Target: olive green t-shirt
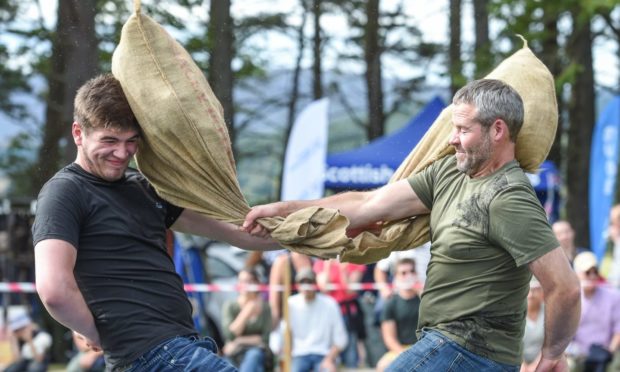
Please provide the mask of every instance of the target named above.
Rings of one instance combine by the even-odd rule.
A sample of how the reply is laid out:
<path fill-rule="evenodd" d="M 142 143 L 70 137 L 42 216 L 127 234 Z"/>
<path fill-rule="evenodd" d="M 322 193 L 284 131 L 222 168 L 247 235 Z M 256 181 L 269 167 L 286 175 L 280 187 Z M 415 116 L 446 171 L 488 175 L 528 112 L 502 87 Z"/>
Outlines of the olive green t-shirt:
<path fill-rule="evenodd" d="M 472 178 L 457 170 L 455 156 L 447 156 L 408 179 L 413 189 L 424 204 L 430 209 L 431 247 L 431 259 L 427 269 L 427 277 L 421 303 L 418 330 L 429 328 L 439 331 L 472 352 L 498 362 L 519 366 L 521 361 L 526 301 L 531 275 L 527 264 L 559 246 L 548 222 L 544 211 L 529 181 L 516 161 L 511 161 L 492 174 L 484 177 Z"/>

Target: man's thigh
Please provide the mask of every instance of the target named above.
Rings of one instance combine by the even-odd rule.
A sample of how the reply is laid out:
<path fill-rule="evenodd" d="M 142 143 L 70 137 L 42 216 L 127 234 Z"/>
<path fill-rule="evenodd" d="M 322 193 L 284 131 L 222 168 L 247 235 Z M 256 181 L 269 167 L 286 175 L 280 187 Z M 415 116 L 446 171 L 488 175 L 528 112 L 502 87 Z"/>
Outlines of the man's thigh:
<path fill-rule="evenodd" d="M 293 357 L 292 362 L 292 372 L 312 372 L 317 370 L 320 364 L 324 357 L 320 355 L 316 354 L 312 354 L 306 355 L 301 356 Z"/>
<path fill-rule="evenodd" d="M 435 331 L 425 331 L 421 339 L 410 348 L 399 355 L 387 369 L 390 372 L 410 371 L 433 372 L 449 371 L 460 372 L 467 372 L 474 371 L 478 372 L 493 371 L 519 371 L 519 366 L 509 366 L 503 365 L 482 357 L 470 352 L 441 334 Z"/>

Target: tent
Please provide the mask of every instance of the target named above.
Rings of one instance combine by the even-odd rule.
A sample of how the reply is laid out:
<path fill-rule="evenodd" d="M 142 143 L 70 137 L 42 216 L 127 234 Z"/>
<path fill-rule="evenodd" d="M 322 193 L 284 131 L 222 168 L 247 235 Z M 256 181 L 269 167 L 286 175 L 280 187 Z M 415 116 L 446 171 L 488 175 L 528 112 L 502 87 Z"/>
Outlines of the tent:
<path fill-rule="evenodd" d="M 379 187 L 387 183 L 394 172 L 423 136 L 445 106 L 441 98 L 435 97 L 423 108 L 421 112 L 402 128 L 391 134 L 374 140 L 362 147 L 348 151 L 328 155 L 327 159 L 325 187 L 338 190 L 347 189 L 367 189 Z"/>

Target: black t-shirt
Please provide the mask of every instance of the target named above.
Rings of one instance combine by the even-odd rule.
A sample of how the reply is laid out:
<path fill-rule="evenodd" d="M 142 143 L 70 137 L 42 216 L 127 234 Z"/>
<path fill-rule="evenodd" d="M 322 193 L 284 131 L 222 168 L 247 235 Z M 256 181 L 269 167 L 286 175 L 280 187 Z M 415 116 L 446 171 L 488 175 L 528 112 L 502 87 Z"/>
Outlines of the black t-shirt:
<path fill-rule="evenodd" d="M 81 292 L 94 317 L 107 363 L 111 366 L 125 365 L 164 340 L 175 336 L 196 334 L 191 316 L 192 308 L 183 287 L 182 279 L 176 274 L 173 263 L 166 250 L 165 239 L 165 229 L 174 223 L 183 210 L 168 203 L 157 196 L 154 190 L 142 175 L 134 170 L 128 170 L 123 178 L 114 182 L 107 182 L 85 171 L 76 164 L 71 164 L 60 171 L 46 183 L 39 194 L 33 232 L 34 243 L 47 239 L 61 239 L 71 244 L 78 250 L 74 274 Z"/>

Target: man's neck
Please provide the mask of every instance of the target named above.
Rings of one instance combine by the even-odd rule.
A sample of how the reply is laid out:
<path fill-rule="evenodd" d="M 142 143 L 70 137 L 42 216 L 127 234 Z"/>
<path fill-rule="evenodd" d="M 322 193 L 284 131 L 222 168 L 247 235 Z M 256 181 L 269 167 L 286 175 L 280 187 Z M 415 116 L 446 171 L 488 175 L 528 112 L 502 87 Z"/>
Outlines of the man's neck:
<path fill-rule="evenodd" d="M 398 294 L 402 299 L 407 300 L 411 299 L 417 296 L 417 293 L 413 290 L 400 290 L 398 293 Z"/>
<path fill-rule="evenodd" d="M 490 157 L 474 174 L 470 175 L 470 178 L 479 178 L 487 176 L 495 172 L 500 169 L 507 164 L 515 159 L 515 145 L 513 142 L 509 142 L 504 145 L 496 147 L 494 151 Z"/>

